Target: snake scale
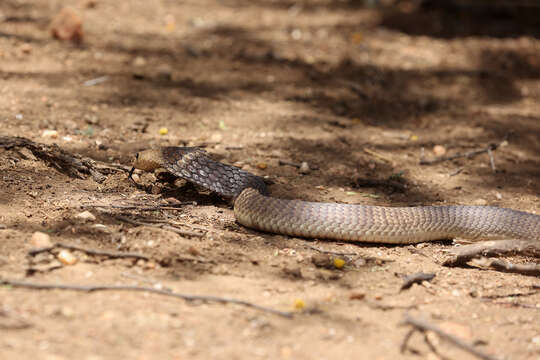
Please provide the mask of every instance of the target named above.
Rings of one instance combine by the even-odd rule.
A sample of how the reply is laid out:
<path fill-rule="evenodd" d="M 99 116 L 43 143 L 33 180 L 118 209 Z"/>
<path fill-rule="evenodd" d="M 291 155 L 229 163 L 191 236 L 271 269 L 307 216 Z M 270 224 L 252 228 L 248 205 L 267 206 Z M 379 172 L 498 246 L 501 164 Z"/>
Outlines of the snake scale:
<path fill-rule="evenodd" d="M 133 167 L 150 172 L 162 167 L 172 174 L 199 185 L 233 201 L 236 220 L 246 227 L 268 232 L 287 235 L 314 238 L 395 244 L 410 244 L 433 240 L 448 239 L 457 237 L 471 239 L 522 239 L 540 241 L 540 215 L 504 208 L 489 206 L 443 206 L 391 207 L 312 202 L 282 199 L 269 196 L 269 192 L 263 179 L 239 168 L 218 162 L 210 158 L 206 151 L 199 148 L 187 147 L 163 147 L 138 152 Z"/>

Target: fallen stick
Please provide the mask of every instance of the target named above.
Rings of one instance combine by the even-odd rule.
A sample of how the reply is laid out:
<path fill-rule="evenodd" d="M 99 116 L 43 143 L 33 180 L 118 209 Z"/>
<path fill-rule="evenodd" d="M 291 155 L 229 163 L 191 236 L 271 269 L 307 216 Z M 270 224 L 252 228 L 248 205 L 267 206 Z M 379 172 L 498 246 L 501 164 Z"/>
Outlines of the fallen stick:
<path fill-rule="evenodd" d="M 473 345 L 468 343 L 460 338 L 457 337 L 444 331 L 439 327 L 424 320 L 418 319 L 413 318 L 407 315 L 405 319 L 402 324 L 411 326 L 417 330 L 423 332 L 430 331 L 435 333 L 441 338 L 461 349 L 464 350 L 477 357 L 484 360 L 495 360 L 498 359 L 477 349 Z M 401 347 L 402 353 L 407 347 L 407 343 L 411 337 L 411 332 L 409 331 L 405 337 Z"/>
<path fill-rule="evenodd" d="M 422 155 L 419 164 L 422 165 L 431 165 L 460 158 L 471 158 L 480 154 L 488 153 L 490 160 L 490 164 L 493 171 L 496 171 L 493 154 L 492 152 L 498 148 L 503 144 L 507 142 L 508 139 L 512 133 L 508 133 L 503 140 L 498 143 L 489 144 L 488 146 L 482 149 L 475 150 L 463 153 L 459 153 L 449 156 L 443 156 L 432 159 L 424 159 Z"/>
<path fill-rule="evenodd" d="M 135 253 L 114 252 L 112 251 L 93 249 L 85 248 L 73 245 L 62 243 L 56 243 L 51 246 L 35 249 L 28 251 L 29 256 L 33 256 L 45 252 L 49 252 L 57 248 L 62 248 L 70 250 L 79 251 L 83 252 L 90 255 L 102 256 L 106 256 L 110 258 L 133 258 L 137 259 L 150 260 L 150 258 L 144 255 Z"/>
<path fill-rule="evenodd" d="M 516 273 L 529 276 L 533 276 L 537 277 L 540 276 L 540 265 L 535 263 L 519 264 L 515 264 L 511 263 L 498 259 L 490 259 L 486 266 L 502 272 L 512 273 Z"/>
<path fill-rule="evenodd" d="M 417 273 L 409 275 L 403 278 L 403 283 L 400 289 L 400 291 L 407 289 L 409 289 L 414 283 L 420 284 L 424 281 L 430 281 L 435 278 L 436 275 L 433 273 L 425 273 L 419 272 L 421 273 Z"/>
<path fill-rule="evenodd" d="M 158 228 L 176 233 L 182 236 L 203 237 L 206 233 L 194 232 L 196 231 L 182 230 L 177 228 L 167 224 L 168 223 L 161 223 L 157 224 L 137 221 L 124 216 L 118 215 L 112 216 L 120 221 L 129 223 L 133 225 L 142 226 L 147 226 L 151 227 Z"/>
<path fill-rule="evenodd" d="M 85 292 L 104 291 L 134 291 L 152 293 L 182 299 L 189 302 L 197 301 L 208 302 L 214 302 L 224 304 L 230 303 L 247 307 L 287 318 L 292 318 L 293 314 L 290 312 L 285 312 L 262 306 L 242 300 L 214 296 L 196 295 L 178 293 L 165 290 L 148 287 L 142 287 L 126 285 L 96 285 L 90 286 L 62 284 L 53 284 L 37 283 L 14 280 L 0 279 L 0 285 L 5 285 L 22 288 L 26 288 L 40 290 L 53 290 L 53 289 Z"/>
<path fill-rule="evenodd" d="M 455 248 L 449 251 L 447 258 L 442 263 L 443 266 L 462 266 L 472 259 L 478 257 L 494 257 L 505 254 L 518 254 L 540 258 L 540 245 L 530 241 L 522 240 L 498 240 L 494 241 L 487 241 L 463 246 Z"/>
<path fill-rule="evenodd" d="M 0 136 L 0 148 L 10 149 L 14 148 L 23 147 L 29 149 L 36 157 L 41 159 L 59 171 L 64 173 L 72 177 L 83 179 L 89 174 L 96 182 L 100 183 L 104 181 L 106 177 L 103 172 L 107 172 L 123 170 L 123 168 L 116 165 L 110 165 L 103 163 L 100 164 L 96 161 L 92 159 L 78 155 L 70 153 L 62 149 L 57 144 L 49 145 L 35 142 L 29 139 L 22 137 Z M 99 168 L 101 171 L 96 170 Z"/>

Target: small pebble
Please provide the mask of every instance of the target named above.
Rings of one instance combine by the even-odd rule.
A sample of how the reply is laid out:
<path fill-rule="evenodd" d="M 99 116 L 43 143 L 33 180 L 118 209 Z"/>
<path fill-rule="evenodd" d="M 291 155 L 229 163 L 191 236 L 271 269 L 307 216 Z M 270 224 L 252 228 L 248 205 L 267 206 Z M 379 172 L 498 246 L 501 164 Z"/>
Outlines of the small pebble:
<path fill-rule="evenodd" d="M 136 66 L 142 66 L 146 65 L 146 61 L 144 57 L 138 56 L 133 60 L 133 65 Z"/>
<path fill-rule="evenodd" d="M 329 268 L 335 267 L 334 266 L 334 262 L 332 258 L 327 254 L 320 253 L 322 254 L 316 254 L 312 255 L 311 260 L 314 265 L 318 267 Z"/>
<path fill-rule="evenodd" d="M 54 139 L 58 137 L 58 131 L 54 130 L 50 130 L 48 129 L 42 132 L 41 136 L 45 138 L 52 138 Z"/>
<path fill-rule="evenodd" d="M 365 293 L 354 292 L 350 294 L 349 297 L 350 300 L 363 300 L 365 297 L 366 296 Z"/>
<path fill-rule="evenodd" d="M 43 248 L 52 246 L 52 244 L 50 240 L 50 236 L 48 234 L 41 232 L 34 232 L 32 235 L 31 240 L 31 244 L 32 248 Z"/>
<path fill-rule="evenodd" d="M 164 127 L 163 127 L 159 129 L 159 134 L 162 135 L 167 135 L 168 133 L 168 128 Z"/>
<path fill-rule="evenodd" d="M 258 168 L 263 170 L 267 168 L 267 164 L 264 162 L 260 162 L 256 164 L 258 165 L 257 166 Z"/>
<path fill-rule="evenodd" d="M 446 148 L 444 146 L 440 145 L 436 145 L 433 147 L 433 151 L 435 155 L 440 156 L 444 155 L 446 152 Z"/>
<path fill-rule="evenodd" d="M 307 162 L 303 161 L 305 162 L 302 162 L 300 168 L 299 167 L 299 172 L 302 174 L 308 174 L 310 172 L 310 168 Z"/>
<path fill-rule="evenodd" d="M 92 213 L 88 211 L 84 211 L 76 215 L 75 218 L 82 221 L 83 222 L 92 222 L 96 220 L 96 218 Z"/>
<path fill-rule="evenodd" d="M 24 54 L 30 54 L 32 52 L 32 48 L 30 44 L 26 43 L 20 46 L 20 51 Z"/>
<path fill-rule="evenodd" d="M 62 250 L 57 254 L 57 259 L 64 265 L 73 265 L 77 263 L 78 262 L 78 258 L 73 255 L 72 253 L 67 250 Z"/>
<path fill-rule="evenodd" d="M 63 8 L 55 17 L 52 21 L 49 27 L 53 37 L 60 40 L 71 40 L 75 42 L 81 42 L 83 38 L 82 24 L 82 20 L 80 16 L 72 9 L 68 8 Z"/>
<path fill-rule="evenodd" d="M 487 200 L 481 198 L 474 200 L 474 205 L 477 205 L 482 206 L 487 205 Z"/>

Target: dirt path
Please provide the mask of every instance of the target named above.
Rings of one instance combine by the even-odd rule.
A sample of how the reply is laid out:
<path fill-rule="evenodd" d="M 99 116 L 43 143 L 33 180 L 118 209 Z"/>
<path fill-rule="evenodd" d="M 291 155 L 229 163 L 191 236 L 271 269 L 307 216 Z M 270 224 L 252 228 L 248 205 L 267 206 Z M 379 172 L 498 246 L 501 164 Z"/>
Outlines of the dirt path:
<path fill-rule="evenodd" d="M 528 17 L 497 22 L 512 38 L 488 19 L 433 12 L 417 13 L 408 8 L 390 12 L 356 6 L 354 1 L 146 1 L 140 0 L 56 1 L 4 0 L 0 4 L 0 135 L 22 136 L 108 163 L 128 164 L 136 151 L 155 145 L 203 146 L 222 160 L 271 179 L 274 196 L 352 203 L 407 205 L 434 204 L 491 204 L 538 213 L 540 208 L 540 40 Z M 473 358 L 431 336 L 439 358 L 416 333 L 409 344 L 417 353 L 399 351 L 409 327 L 398 326 L 406 314 L 422 316 L 471 342 L 479 341 L 478 348 L 501 359 L 537 359 L 540 355 L 540 294 L 536 278 L 473 268 L 446 268 L 438 264 L 452 241 L 399 247 L 315 241 L 258 233 L 237 225 L 227 202 L 191 187 L 154 187 L 147 193 L 133 187 L 122 170 L 108 175 L 104 182 L 71 178 L 24 151 L 0 150 L 0 277 L 50 283 L 158 286 L 184 293 L 230 297 L 297 314 L 292 320 L 235 305 L 193 304 L 165 296 L 132 292 L 101 292 L 37 291 L 0 286 L 0 358 L 5 359 L 306 359 Z M 142 253 L 151 260 L 113 259 L 72 252 L 80 261 L 65 267 L 52 255 L 27 256 L 36 230 L 50 234 L 51 240 L 95 249 Z M 81 46 L 52 39 L 46 27 L 63 4 L 70 4 L 83 19 L 84 40 Z M 437 144 L 450 154 L 469 151 L 501 141 L 510 134 L 507 142 L 494 152 L 495 173 L 486 154 L 423 167 L 418 164 L 421 157 L 432 158 Z M 118 221 L 118 214 L 150 220 L 165 220 L 184 231 L 200 232 L 204 236 L 183 236 L 169 230 Z M 321 253 L 316 249 L 348 254 L 343 270 L 316 267 L 311 258 Z M 169 197 L 187 203 L 174 210 L 134 210 L 91 207 L 98 204 L 162 206 Z M 401 275 L 421 272 L 437 274 L 432 282 L 400 292 Z M 403 189 L 355 186 L 356 178 L 393 180 L 404 185 Z M 308 163 L 313 169 L 307 174 L 279 162 Z M 97 218 L 85 223 L 74 216 L 89 209 Z M 140 182 L 154 184 L 153 176 L 140 174 Z M 517 256 L 509 261 L 525 262 L 533 260 Z M 99 83 L 85 86 L 94 78 Z"/>

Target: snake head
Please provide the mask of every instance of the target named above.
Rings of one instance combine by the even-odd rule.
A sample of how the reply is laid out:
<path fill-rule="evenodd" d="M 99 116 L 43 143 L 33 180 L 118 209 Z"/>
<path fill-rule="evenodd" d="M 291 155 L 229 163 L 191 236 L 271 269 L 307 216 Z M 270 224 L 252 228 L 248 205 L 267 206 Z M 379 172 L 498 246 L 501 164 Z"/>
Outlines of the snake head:
<path fill-rule="evenodd" d="M 139 169 L 145 171 L 152 171 L 158 168 L 162 167 L 163 161 L 163 157 L 161 151 L 157 149 L 149 149 L 136 153 L 133 162 L 128 178 L 134 181 L 132 177 L 133 173 L 135 169 Z"/>
<path fill-rule="evenodd" d="M 161 151 L 158 149 L 149 149 L 137 153 L 133 162 L 133 169 L 139 169 L 145 171 L 152 171 L 163 166 L 163 157 Z"/>

